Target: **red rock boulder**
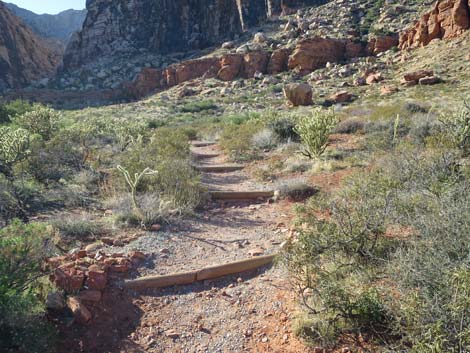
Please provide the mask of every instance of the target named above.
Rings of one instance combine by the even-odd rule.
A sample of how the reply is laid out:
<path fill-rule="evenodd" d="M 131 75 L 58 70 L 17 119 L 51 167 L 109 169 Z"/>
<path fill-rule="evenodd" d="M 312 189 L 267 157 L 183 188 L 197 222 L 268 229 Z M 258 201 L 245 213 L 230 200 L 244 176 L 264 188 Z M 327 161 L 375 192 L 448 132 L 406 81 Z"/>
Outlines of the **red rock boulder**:
<path fill-rule="evenodd" d="M 81 300 L 76 297 L 69 297 L 67 300 L 67 305 L 68 307 L 72 312 L 74 316 L 76 321 L 82 324 L 85 324 L 89 322 L 92 318 L 92 314 L 91 313 L 88 309 L 81 301 Z"/>
<path fill-rule="evenodd" d="M 293 83 L 295 84 L 289 84 L 285 86 L 283 90 L 284 94 L 288 101 L 292 106 L 307 106 L 312 104 L 313 94 L 312 87 L 307 84 L 299 84 Z"/>

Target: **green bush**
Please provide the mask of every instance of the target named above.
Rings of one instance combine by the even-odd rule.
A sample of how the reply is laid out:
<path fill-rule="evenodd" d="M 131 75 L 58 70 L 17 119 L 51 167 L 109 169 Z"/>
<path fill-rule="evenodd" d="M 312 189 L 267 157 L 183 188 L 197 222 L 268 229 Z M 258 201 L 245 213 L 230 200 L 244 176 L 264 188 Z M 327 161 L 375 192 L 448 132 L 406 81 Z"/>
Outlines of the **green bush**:
<path fill-rule="evenodd" d="M 29 131 L 33 134 L 37 134 L 41 136 L 45 141 L 50 140 L 53 136 L 59 129 L 58 124 L 60 117 L 60 113 L 50 108 L 42 106 L 36 106 L 34 110 L 25 113 L 14 118 L 14 123 L 19 126 Z"/>
<path fill-rule="evenodd" d="M 328 144 L 329 135 L 333 132 L 339 120 L 333 110 L 325 110 L 318 108 L 313 111 L 311 116 L 308 116 L 300 119 L 295 128 L 295 130 L 300 137 L 304 148 L 302 154 L 311 159 L 318 158 L 324 153 Z"/>
<path fill-rule="evenodd" d="M 34 105 L 26 101 L 18 99 L 19 100 L 12 101 L 5 104 L 0 104 L 0 124 L 10 123 L 12 119 L 16 118 L 18 116 L 25 114 L 25 113 L 34 109 Z"/>
<path fill-rule="evenodd" d="M 253 137 L 262 129 L 262 125 L 252 121 L 247 123 L 239 125 L 229 125 L 225 127 L 221 135 L 219 143 L 220 145 L 230 157 L 233 161 L 247 161 L 256 159 L 259 157 L 258 150 L 253 145 Z"/>
<path fill-rule="evenodd" d="M 43 304 L 44 300 L 41 296 L 40 278 L 45 275 L 41 269 L 42 262 L 50 250 L 48 246 L 49 242 L 49 232 L 45 225 L 33 223 L 25 225 L 16 220 L 11 225 L 0 230 L 0 350 L 15 352 L 42 352 L 51 350 L 52 346 L 51 337 L 46 334 L 50 331 L 42 317 L 44 311 Z"/>
<path fill-rule="evenodd" d="M 215 105 L 213 101 L 208 100 L 210 101 L 203 101 L 191 102 L 183 105 L 177 109 L 181 112 L 186 113 L 199 113 L 204 111 L 213 110 L 217 109 L 217 105 Z"/>
<path fill-rule="evenodd" d="M 295 129 L 295 120 L 288 118 L 281 118 L 273 121 L 268 124 L 268 127 L 279 137 L 282 142 L 299 141 L 299 136 Z"/>
<path fill-rule="evenodd" d="M 461 173 L 458 161 L 461 156 L 452 152 L 426 152 L 398 148 L 394 154 L 379 161 L 374 168 L 347 181 L 343 188 L 328 198 L 315 198 L 307 206 L 299 208 L 300 236 L 286 248 L 283 258 L 297 283 L 309 316 L 309 328 L 301 330 L 316 344 L 334 347 L 339 336 L 352 333 L 366 335 L 379 341 L 391 351 L 430 352 L 457 352 L 470 347 L 469 316 L 463 313 L 470 311 L 467 286 L 470 264 L 470 218 L 467 213 L 470 208 L 470 181 Z"/>
<path fill-rule="evenodd" d="M 171 217 L 191 212 L 200 204 L 204 191 L 201 185 L 199 175 L 190 163 L 190 146 L 187 134 L 181 130 L 165 128 L 158 130 L 150 139 L 133 145 L 118 157 L 121 166 L 121 172 L 117 172 L 118 190 L 129 190 L 129 183 L 121 176 L 124 170 L 129 177 L 125 179 L 136 181 L 134 177 L 137 172 L 138 176 L 144 170 L 152 170 L 156 173 L 148 173 L 140 178 L 135 186 L 135 190 L 131 192 L 132 197 L 124 199 L 119 207 L 122 209 L 121 218 L 125 220 L 131 220 L 131 218 L 146 219 L 145 224 L 159 220 L 168 221 Z"/>
<path fill-rule="evenodd" d="M 452 142 L 455 146 L 463 151 L 465 155 L 470 154 L 470 106 L 466 104 L 459 111 L 450 115 L 442 115 L 440 118 L 441 123 L 444 125 L 445 133 L 449 135 Z"/>

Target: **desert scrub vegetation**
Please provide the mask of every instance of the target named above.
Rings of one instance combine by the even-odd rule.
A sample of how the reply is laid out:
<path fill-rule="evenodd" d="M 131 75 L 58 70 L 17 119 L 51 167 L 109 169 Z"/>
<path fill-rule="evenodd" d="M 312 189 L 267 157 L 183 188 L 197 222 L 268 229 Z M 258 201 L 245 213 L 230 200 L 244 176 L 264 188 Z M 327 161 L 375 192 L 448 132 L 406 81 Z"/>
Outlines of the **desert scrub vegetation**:
<path fill-rule="evenodd" d="M 306 116 L 300 119 L 296 125 L 295 130 L 300 137 L 303 147 L 302 154 L 311 159 L 318 159 L 325 151 L 328 145 L 328 139 L 338 123 L 338 119 L 333 110 L 325 110 L 318 108 L 312 111 L 311 116 Z"/>
<path fill-rule="evenodd" d="M 113 182 L 116 189 L 113 196 L 127 194 L 124 198 L 114 197 L 115 206 L 118 211 L 120 221 L 130 224 L 150 225 L 157 222 L 167 222 L 174 217 L 191 213 L 201 203 L 204 193 L 204 189 L 201 184 L 199 175 L 190 163 L 190 148 L 188 136 L 183 130 L 163 128 L 156 131 L 147 138 L 140 140 L 118 156 L 119 165 L 113 173 Z"/>
<path fill-rule="evenodd" d="M 469 280 L 470 226 L 470 181 L 462 163 L 463 151 L 457 148 L 442 148 L 428 149 L 403 143 L 379 159 L 367 172 L 361 172 L 351 178 L 335 194 L 312 198 L 307 205 L 298 209 L 299 236 L 292 241 L 283 255 L 283 260 L 290 270 L 296 284 L 307 316 L 297 327 L 297 332 L 310 342 L 327 347 L 334 346 L 341 336 L 347 335 L 367 337 L 381 347 L 380 351 L 395 352 L 466 352 L 470 347 L 470 331 L 468 289 L 464 289 Z"/>
<path fill-rule="evenodd" d="M 20 116 L 34 109 L 35 106 L 29 102 L 18 99 L 17 100 L 2 104 L 0 104 L 0 124 L 6 124 L 10 123 L 12 119 L 14 119 L 18 116 Z"/>
<path fill-rule="evenodd" d="M 45 315 L 44 302 L 44 282 L 42 278 L 46 275 L 43 271 L 41 265 L 45 257 L 50 254 L 52 247 L 50 241 L 50 231 L 46 225 L 37 223 L 23 224 L 18 220 L 14 220 L 9 226 L 0 229 L 0 351 L 5 352 L 29 352 L 34 353 L 48 351 L 53 341 L 53 329 L 47 325 L 47 321 L 40 319 Z"/>

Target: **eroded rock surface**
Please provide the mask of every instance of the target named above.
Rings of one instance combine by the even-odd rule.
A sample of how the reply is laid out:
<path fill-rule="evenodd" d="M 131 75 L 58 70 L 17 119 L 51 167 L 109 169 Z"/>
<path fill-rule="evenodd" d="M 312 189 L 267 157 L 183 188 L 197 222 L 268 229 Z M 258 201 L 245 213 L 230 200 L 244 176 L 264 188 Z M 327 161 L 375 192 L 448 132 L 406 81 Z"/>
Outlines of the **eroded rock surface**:
<path fill-rule="evenodd" d="M 0 92 L 10 88 L 18 88 L 24 86 L 32 81 L 44 78 L 53 74 L 60 60 L 60 56 L 55 52 L 49 49 L 43 41 L 37 36 L 17 17 L 10 12 L 2 2 L 0 2 Z"/>
<path fill-rule="evenodd" d="M 457 37 L 470 28 L 470 6 L 468 0 L 440 0 L 436 2 L 431 11 L 424 14 L 414 26 L 401 33 L 400 38 L 400 49 L 408 49 L 428 45 L 433 39 L 447 39 Z"/>

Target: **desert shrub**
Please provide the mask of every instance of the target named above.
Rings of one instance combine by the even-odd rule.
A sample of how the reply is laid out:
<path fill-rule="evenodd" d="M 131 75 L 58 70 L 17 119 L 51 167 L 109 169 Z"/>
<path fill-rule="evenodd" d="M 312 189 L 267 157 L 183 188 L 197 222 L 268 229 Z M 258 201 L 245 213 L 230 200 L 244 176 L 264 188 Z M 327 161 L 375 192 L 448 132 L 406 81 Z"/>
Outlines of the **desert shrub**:
<path fill-rule="evenodd" d="M 42 182 L 57 181 L 61 179 L 68 179 L 72 177 L 84 167 L 83 162 L 85 157 L 83 151 L 78 144 L 67 139 L 67 135 L 58 134 L 45 143 L 36 140 L 33 144 L 26 167 L 30 174 L 34 176 L 37 180 Z"/>
<path fill-rule="evenodd" d="M 427 113 L 428 111 L 429 110 L 416 103 L 406 103 L 404 107 L 406 111 L 413 114 L 420 113 Z"/>
<path fill-rule="evenodd" d="M 366 123 L 362 120 L 358 118 L 350 118 L 352 119 L 347 119 L 339 123 L 335 130 L 335 133 L 346 134 L 353 134 L 358 132 L 363 131 Z"/>
<path fill-rule="evenodd" d="M 252 138 L 252 143 L 253 147 L 258 149 L 261 150 L 270 150 L 274 148 L 277 144 L 278 142 L 277 137 L 271 130 L 267 129 L 263 129 L 256 133 Z"/>
<path fill-rule="evenodd" d="M 279 138 L 283 142 L 295 141 L 299 141 L 299 136 L 295 129 L 295 120 L 288 118 L 279 118 L 269 123 L 268 126 Z"/>
<path fill-rule="evenodd" d="M 453 144 L 458 148 L 463 151 L 465 155 L 470 154 L 470 105 L 465 104 L 459 111 L 449 115 L 441 115 L 440 120 L 444 127 L 444 131 L 450 138 Z"/>
<path fill-rule="evenodd" d="M 178 108 L 179 111 L 185 113 L 199 113 L 204 111 L 213 110 L 217 109 L 217 105 L 212 101 L 208 100 L 209 101 L 199 101 L 187 103 Z"/>
<path fill-rule="evenodd" d="M 68 216 L 65 216 L 55 219 L 50 222 L 53 227 L 60 232 L 61 238 L 67 241 L 76 240 L 83 240 L 91 238 L 95 238 L 101 235 L 106 234 L 106 229 L 89 215 L 72 215 Z"/>
<path fill-rule="evenodd" d="M 300 119 L 294 130 L 299 134 L 304 148 L 302 154 L 311 159 L 318 158 L 323 154 L 327 147 L 329 137 L 337 125 L 338 119 L 333 110 L 324 110 L 319 108 L 314 110 L 311 115 Z"/>
<path fill-rule="evenodd" d="M 279 193 L 279 197 L 289 199 L 293 201 L 301 201 L 305 200 L 309 198 L 318 192 L 318 189 L 313 186 L 303 179 L 291 179 L 289 180 L 284 180 L 276 185 L 276 189 Z"/>
<path fill-rule="evenodd" d="M 397 116 L 391 119 L 367 122 L 364 127 L 364 131 L 366 134 L 365 147 L 372 150 L 376 149 L 383 150 L 390 150 L 399 144 L 410 132 L 410 120 L 401 116 Z"/>
<path fill-rule="evenodd" d="M 50 140 L 53 136 L 58 130 L 58 123 L 60 119 L 60 113 L 50 108 L 42 106 L 36 106 L 34 110 L 25 113 L 14 118 L 14 123 L 19 126 L 29 131 L 33 134 L 37 134 L 41 136 L 45 141 Z"/>
<path fill-rule="evenodd" d="M 430 137 L 438 134 L 441 129 L 441 125 L 437 119 L 433 116 L 428 114 L 424 115 L 419 114 L 414 116 L 410 124 L 410 128 L 407 136 L 411 142 L 417 145 L 426 145 Z"/>
<path fill-rule="evenodd" d="M 0 184 L 2 184 L 1 190 L 4 198 L 1 208 L 1 215 L 4 222 L 8 222 L 11 217 L 19 217 L 26 221 L 26 205 L 23 200 L 20 190 L 17 189 L 18 183 L 15 173 L 15 167 L 26 159 L 30 152 L 29 148 L 30 144 L 30 135 L 25 129 L 15 129 L 8 127 L 0 127 Z"/>
<path fill-rule="evenodd" d="M 10 123 L 12 119 L 34 109 L 34 105 L 26 101 L 18 99 L 19 100 L 12 101 L 4 104 L 0 104 L 0 124 Z"/>
<path fill-rule="evenodd" d="M 0 230 L 0 351 L 15 352 L 42 352 L 50 350 L 52 346 L 51 338 L 48 334 L 49 330 L 43 317 L 44 311 L 42 293 L 39 280 L 45 275 L 42 270 L 42 262 L 49 253 L 49 231 L 45 225 L 35 223 L 25 224 L 15 221 L 8 226 Z"/>
<path fill-rule="evenodd" d="M 220 145 L 230 157 L 233 161 L 246 161 L 255 159 L 259 157 L 258 150 L 254 148 L 252 144 L 254 135 L 262 129 L 262 125 L 252 121 L 241 125 L 229 125 L 225 127 L 221 135 L 219 143 Z"/>
<path fill-rule="evenodd" d="M 119 158 L 121 166 L 117 176 L 120 184 L 117 190 L 129 190 L 133 214 L 131 218 L 123 205 L 122 219 L 138 218 L 146 225 L 152 220 L 161 219 L 168 221 L 170 217 L 188 213 L 195 209 L 200 203 L 204 193 L 198 173 L 190 164 L 190 153 L 188 136 L 180 130 L 170 129 L 160 129 L 149 140 L 131 146 L 126 152 L 121 154 Z M 149 207 L 144 207 L 141 202 L 146 202 Z M 149 204 L 155 202 L 153 206 Z"/>
<path fill-rule="evenodd" d="M 469 181 L 463 177 L 458 165 L 459 155 L 448 151 L 432 152 L 398 149 L 392 156 L 386 157 L 366 173 L 360 173 L 346 182 L 343 188 L 330 197 L 312 199 L 307 206 L 299 208 L 299 237 L 288 246 L 283 258 L 295 279 L 308 316 L 308 327 L 302 330 L 313 342 L 327 346 L 335 345 L 339 336 L 345 334 L 369 335 L 387 346 L 391 351 L 434 352 L 451 352 L 469 346 L 467 316 L 462 313 L 470 309 L 466 291 L 461 289 L 468 282 L 470 221 L 467 213 L 470 208 Z"/>

